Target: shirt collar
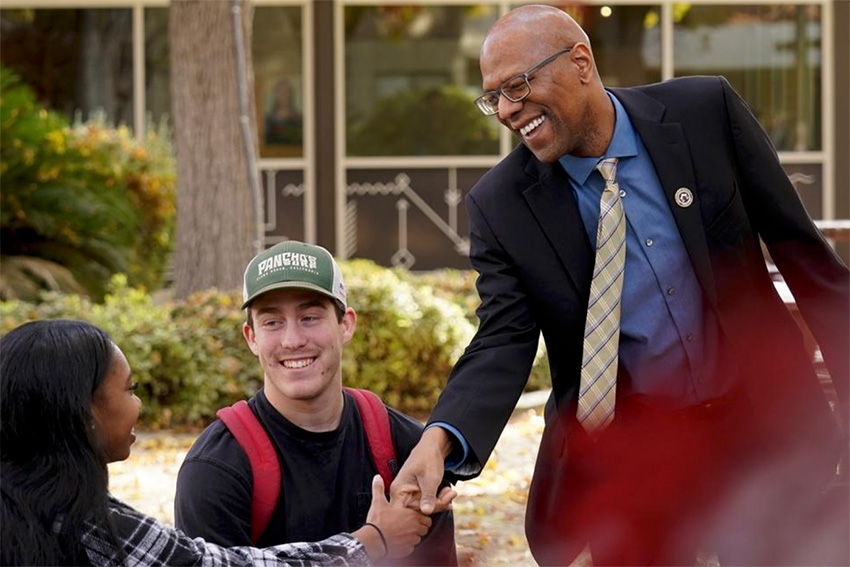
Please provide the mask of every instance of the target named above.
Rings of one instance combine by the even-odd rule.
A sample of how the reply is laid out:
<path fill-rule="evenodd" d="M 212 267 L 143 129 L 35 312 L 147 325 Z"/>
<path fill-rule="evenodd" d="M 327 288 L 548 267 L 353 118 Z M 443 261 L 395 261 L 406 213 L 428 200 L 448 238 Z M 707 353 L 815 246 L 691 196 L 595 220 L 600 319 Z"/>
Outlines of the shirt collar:
<path fill-rule="evenodd" d="M 580 186 L 584 185 L 592 172 L 601 159 L 614 157 L 619 158 L 633 157 L 638 155 L 636 137 L 637 135 L 623 106 L 614 95 L 606 91 L 615 108 L 615 127 L 612 138 L 606 151 L 601 157 L 580 157 L 567 154 L 559 158 L 559 162 L 568 175 Z"/>

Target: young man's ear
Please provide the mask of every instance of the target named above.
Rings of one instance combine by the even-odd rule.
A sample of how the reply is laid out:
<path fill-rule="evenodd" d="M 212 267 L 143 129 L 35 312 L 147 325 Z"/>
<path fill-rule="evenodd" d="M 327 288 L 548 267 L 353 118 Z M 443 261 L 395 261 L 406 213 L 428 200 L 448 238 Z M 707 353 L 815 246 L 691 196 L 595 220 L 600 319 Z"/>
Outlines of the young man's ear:
<path fill-rule="evenodd" d="M 257 355 L 256 340 L 255 334 L 253 329 L 246 321 L 243 325 L 243 336 L 250 349 L 254 355 Z"/>
<path fill-rule="evenodd" d="M 356 328 L 356 313 L 350 306 L 345 312 L 340 323 L 343 328 L 343 344 L 347 343 L 352 337 Z"/>

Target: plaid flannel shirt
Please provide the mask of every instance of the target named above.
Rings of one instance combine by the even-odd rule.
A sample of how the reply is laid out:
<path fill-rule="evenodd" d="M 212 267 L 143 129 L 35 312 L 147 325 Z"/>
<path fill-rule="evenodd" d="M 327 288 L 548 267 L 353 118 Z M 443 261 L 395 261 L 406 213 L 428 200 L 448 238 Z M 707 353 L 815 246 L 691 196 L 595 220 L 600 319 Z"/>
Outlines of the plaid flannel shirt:
<path fill-rule="evenodd" d="M 280 566 L 310 567 L 315 566 L 367 566 L 371 563 L 361 543 L 349 534 L 337 534 L 317 543 L 292 543 L 261 549 L 246 547 L 226 548 L 205 542 L 202 538 L 190 538 L 181 531 L 166 525 L 151 517 L 145 515 L 110 496 L 109 501 L 110 514 L 127 559 L 122 562 L 118 551 L 109 541 L 102 529 L 94 525 L 89 526 L 82 539 L 89 559 L 94 566 L 187 566 L 191 565 L 232 567 L 247 566 L 275 567 Z"/>

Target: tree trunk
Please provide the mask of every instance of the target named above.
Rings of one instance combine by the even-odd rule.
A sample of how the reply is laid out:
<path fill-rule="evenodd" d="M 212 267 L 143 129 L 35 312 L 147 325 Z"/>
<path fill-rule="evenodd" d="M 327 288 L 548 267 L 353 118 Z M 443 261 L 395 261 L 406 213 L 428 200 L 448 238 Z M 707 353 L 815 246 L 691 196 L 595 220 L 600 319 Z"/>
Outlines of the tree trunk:
<path fill-rule="evenodd" d="M 237 76 L 234 49 L 233 17 L 230 0 L 172 0 L 169 12 L 169 37 L 171 53 L 171 95 L 177 170 L 177 218 L 174 274 L 176 298 L 184 298 L 195 291 L 214 287 L 224 290 L 241 289 L 242 274 L 253 253 L 255 225 L 248 167 L 240 132 Z M 251 68 L 251 8 L 249 0 L 240 0 L 249 93 L 253 92 Z M 249 116 L 254 117 L 253 109 L 249 109 Z"/>

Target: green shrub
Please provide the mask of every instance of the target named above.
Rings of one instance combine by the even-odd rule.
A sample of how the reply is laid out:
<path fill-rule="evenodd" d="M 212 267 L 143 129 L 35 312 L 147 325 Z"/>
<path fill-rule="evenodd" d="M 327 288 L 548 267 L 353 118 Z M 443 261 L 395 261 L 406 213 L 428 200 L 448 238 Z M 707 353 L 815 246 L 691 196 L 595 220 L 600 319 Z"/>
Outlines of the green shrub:
<path fill-rule="evenodd" d="M 414 286 L 420 287 L 424 286 L 432 289 L 436 296 L 449 300 L 460 307 L 471 324 L 477 329 L 478 321 L 475 311 L 481 303 L 475 285 L 477 274 L 472 270 L 443 269 L 424 272 L 399 272 L 402 276 L 407 278 Z M 551 386 L 550 370 L 545 345 L 541 339 L 525 391 L 533 391 L 547 388 Z"/>
<path fill-rule="evenodd" d="M 128 276 L 130 284 L 153 290 L 161 287 L 172 249 L 176 218 L 176 168 L 171 141 L 171 134 L 166 122 L 148 125 L 144 139 L 138 142 L 126 126 L 109 128 L 101 115 L 87 122 L 75 124 L 71 131 L 71 145 L 87 157 L 84 176 L 91 176 L 90 183 L 102 183 L 127 199 L 138 216 L 138 225 L 128 252 Z"/>
<path fill-rule="evenodd" d="M 452 366 L 470 339 L 474 330 L 460 307 L 435 295 L 428 286 L 417 287 L 396 271 L 380 267 L 369 260 L 352 260 L 341 263 L 350 303 L 358 315 L 358 329 L 343 354 L 343 377 L 347 384 L 370 389 L 381 396 L 387 404 L 415 415 L 428 415 L 445 383 Z"/>
<path fill-rule="evenodd" d="M 417 287 L 429 287 L 436 296 L 449 301 L 459 306 L 463 311 L 466 317 L 473 326 L 477 327 L 478 321 L 475 311 L 481 303 L 475 285 L 477 274 L 472 270 L 441 269 L 431 271 L 417 272 L 399 271 L 398 273 Z"/>
<path fill-rule="evenodd" d="M 546 345 L 541 338 L 530 375 L 524 391 L 533 391 L 545 389 L 551 387 L 551 378 L 549 362 L 546 350 Z"/>
<path fill-rule="evenodd" d="M 140 385 L 139 394 L 145 403 L 141 419 L 143 425 L 150 428 L 203 425 L 213 419 L 216 409 L 253 395 L 263 382 L 259 364 L 244 342 L 241 330 L 244 319 L 240 293 L 210 290 L 196 293 L 184 301 L 156 303 L 144 291 L 128 287 L 127 278 L 120 275 L 112 278 L 104 303 L 98 304 L 81 295 L 52 292 L 43 294 L 38 304 L 17 300 L 0 302 L 0 335 L 28 320 L 66 318 L 87 320 L 107 330 L 125 354 Z M 460 307 L 436 296 L 428 287 L 417 288 L 396 272 L 362 260 L 342 263 L 352 304 L 358 314 L 358 328 L 343 355 L 343 379 L 346 385 L 372 389 L 393 407 L 422 418 L 433 406 L 453 365 L 474 331 Z"/>
<path fill-rule="evenodd" d="M 107 330 L 122 349 L 133 370 L 144 405 L 141 421 L 148 428 L 201 426 L 212 420 L 217 409 L 253 395 L 262 384 L 261 367 L 243 340 L 241 329 L 245 318 L 239 292 L 202 291 L 185 300 L 157 303 L 141 289 L 130 288 L 126 276 L 113 276 L 103 303 L 99 304 L 80 294 L 44 293 L 38 303 L 16 300 L 0 301 L 0 336 L 27 320 L 66 318 L 87 320 Z M 473 273 L 456 271 L 420 274 L 384 268 L 366 260 L 341 261 L 351 304 L 358 314 L 357 330 L 343 353 L 343 380 L 346 385 L 371 389 L 393 407 L 418 417 L 426 417 L 441 392 L 452 367 L 474 333 L 474 315 L 465 307 L 477 302 Z M 549 386 L 547 359 L 540 350 L 526 390 Z"/>
<path fill-rule="evenodd" d="M 179 330 L 181 338 L 196 355 L 195 359 L 198 369 L 182 378 L 189 391 L 205 391 L 205 398 L 201 406 L 206 409 L 201 416 L 209 420 L 216 409 L 251 396 L 263 385 L 263 375 L 259 363 L 244 341 L 242 331 L 245 315 L 241 308 L 241 292 L 225 293 L 213 290 L 195 292 L 185 300 L 170 303 L 171 315 Z"/>
<path fill-rule="evenodd" d="M 3 190 L 0 194 L 0 252 L 4 269 L 0 277 L 0 298 L 18 298 L 36 300 L 40 291 L 47 289 L 88 294 L 101 300 L 110 275 L 121 272 L 128 272 L 131 284 L 153 289 L 160 286 L 170 250 L 174 228 L 175 172 L 167 129 L 150 128 L 147 138 L 140 142 L 134 140 L 126 127 L 109 128 L 99 119 L 71 127 L 62 115 L 47 110 L 37 103 L 31 90 L 12 73 L 0 67 L 0 174 Z"/>
<path fill-rule="evenodd" d="M 352 124 L 348 131 L 347 146 L 352 155 L 367 156 L 394 155 L 398 156 L 417 155 L 488 155 L 497 153 L 499 134 L 497 127 L 476 108 L 473 97 L 457 86 L 442 86 L 402 91 L 377 101 L 372 112 L 361 119 L 350 117 Z"/>
<path fill-rule="evenodd" d="M 145 403 L 141 419 L 142 423 L 153 428 L 198 424 L 211 417 L 222 396 L 217 369 L 222 363 L 218 353 L 210 347 L 215 343 L 207 337 L 207 327 L 194 322 L 172 318 L 172 307 L 168 305 L 155 305 L 148 294 L 140 290 L 129 288 L 125 277 L 120 275 L 113 278 L 103 304 L 96 304 L 84 296 L 63 294 L 54 292 L 44 294 L 42 302 L 38 304 L 16 301 L 0 302 L 0 313 L 4 333 L 26 320 L 64 318 L 86 320 L 105 329 L 124 353 L 140 386 L 139 393 Z"/>

